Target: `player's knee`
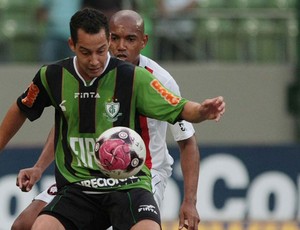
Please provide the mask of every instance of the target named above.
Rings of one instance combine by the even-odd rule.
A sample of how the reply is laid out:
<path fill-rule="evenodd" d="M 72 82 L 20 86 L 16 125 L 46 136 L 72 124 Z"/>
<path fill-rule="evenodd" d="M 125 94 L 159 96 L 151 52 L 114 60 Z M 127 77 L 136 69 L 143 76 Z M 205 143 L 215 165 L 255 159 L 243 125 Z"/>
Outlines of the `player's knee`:
<path fill-rule="evenodd" d="M 31 226 L 26 225 L 21 218 L 17 218 L 12 225 L 11 230 L 30 230 L 31 228 Z"/>
<path fill-rule="evenodd" d="M 140 221 L 131 228 L 131 230 L 159 230 L 161 229 L 158 223 L 152 220 L 149 220 L 145 219 Z"/>
<path fill-rule="evenodd" d="M 11 230 L 31 230 L 31 228 L 35 219 L 36 218 L 31 218 L 32 216 L 25 215 L 27 214 L 23 212 L 17 217 L 12 225 Z"/>

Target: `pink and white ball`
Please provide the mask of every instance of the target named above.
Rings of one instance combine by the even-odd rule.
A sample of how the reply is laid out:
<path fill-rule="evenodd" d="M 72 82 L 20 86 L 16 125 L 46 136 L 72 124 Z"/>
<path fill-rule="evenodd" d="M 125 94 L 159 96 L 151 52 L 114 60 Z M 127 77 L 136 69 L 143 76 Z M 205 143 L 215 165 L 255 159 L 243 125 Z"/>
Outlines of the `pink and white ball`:
<path fill-rule="evenodd" d="M 143 166 L 145 162 L 146 156 L 146 149 L 144 141 L 138 133 L 130 128 L 118 126 L 109 129 L 102 133 L 96 142 L 95 147 L 95 156 L 96 162 L 100 169 L 102 173 L 109 177 L 118 179 L 122 179 L 127 178 L 136 174 L 140 171 Z"/>

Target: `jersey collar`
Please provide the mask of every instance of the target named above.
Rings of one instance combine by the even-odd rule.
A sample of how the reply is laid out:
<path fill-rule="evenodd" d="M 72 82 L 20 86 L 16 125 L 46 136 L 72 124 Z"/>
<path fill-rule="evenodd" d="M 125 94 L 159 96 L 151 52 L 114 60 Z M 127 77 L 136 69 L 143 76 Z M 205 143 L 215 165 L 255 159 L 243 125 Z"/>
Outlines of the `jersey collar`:
<path fill-rule="evenodd" d="M 76 62 L 77 58 L 77 56 L 74 56 L 73 61 L 73 65 L 76 72 L 76 73 L 80 79 L 81 79 L 85 86 L 88 86 L 93 84 L 93 83 L 97 78 L 96 76 L 92 81 L 88 82 L 87 83 L 79 72 L 77 68 Z M 104 68 L 103 69 L 103 70 L 100 75 L 105 71 L 110 61 L 111 57 L 110 53 L 108 51 L 107 58 Z"/>

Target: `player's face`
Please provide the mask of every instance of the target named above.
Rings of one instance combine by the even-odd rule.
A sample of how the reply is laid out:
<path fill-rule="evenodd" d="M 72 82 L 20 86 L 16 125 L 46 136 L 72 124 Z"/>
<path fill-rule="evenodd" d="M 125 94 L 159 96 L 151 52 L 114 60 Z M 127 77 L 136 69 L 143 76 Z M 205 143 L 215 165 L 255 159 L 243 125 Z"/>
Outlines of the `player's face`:
<path fill-rule="evenodd" d="M 96 34 L 89 34 L 85 32 L 80 28 L 77 33 L 78 33 L 78 40 L 75 45 L 71 39 L 69 39 L 69 44 L 71 48 L 75 53 L 77 57 L 77 67 L 80 74 L 87 80 L 97 77 L 103 72 L 108 57 L 107 55 L 108 53 L 109 41 L 106 36 L 104 28 L 100 32 Z"/>
<path fill-rule="evenodd" d="M 110 51 L 112 55 L 121 59 L 132 63 L 133 64 L 137 65 L 139 61 L 139 55 L 141 51 L 145 46 L 148 40 L 148 36 L 144 34 L 139 30 L 138 26 L 134 25 L 131 23 L 125 21 L 117 24 L 115 23 L 110 23 L 110 30 L 111 34 L 110 45 Z"/>

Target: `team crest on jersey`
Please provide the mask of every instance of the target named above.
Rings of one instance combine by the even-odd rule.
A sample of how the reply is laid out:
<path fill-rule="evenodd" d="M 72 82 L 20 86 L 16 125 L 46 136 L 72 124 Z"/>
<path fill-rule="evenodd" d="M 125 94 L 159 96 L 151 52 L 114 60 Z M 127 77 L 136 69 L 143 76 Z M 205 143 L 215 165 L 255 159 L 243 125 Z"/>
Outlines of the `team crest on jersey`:
<path fill-rule="evenodd" d="M 122 115 L 122 113 L 119 113 L 120 108 L 120 104 L 121 103 L 117 102 L 111 101 L 113 102 L 106 102 L 105 105 L 105 111 L 106 113 L 104 114 L 107 118 L 109 121 L 114 122 L 118 119 L 118 117 Z"/>

